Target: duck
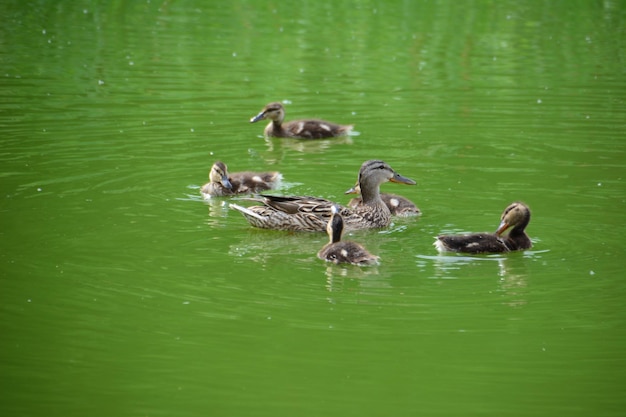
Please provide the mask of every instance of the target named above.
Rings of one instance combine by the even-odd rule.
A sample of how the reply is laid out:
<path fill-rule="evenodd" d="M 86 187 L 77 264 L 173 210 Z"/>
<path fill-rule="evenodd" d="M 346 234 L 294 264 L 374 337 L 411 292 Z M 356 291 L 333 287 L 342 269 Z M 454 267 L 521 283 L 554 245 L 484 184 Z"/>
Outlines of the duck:
<path fill-rule="evenodd" d="M 273 102 L 268 104 L 255 116 L 250 119 L 250 123 L 255 123 L 261 120 L 269 119 L 271 121 L 264 130 L 264 136 L 269 137 L 291 138 L 306 139 L 318 139 L 335 137 L 347 134 L 352 130 L 353 125 L 342 125 L 322 120 L 312 119 L 300 120 L 296 120 L 283 123 L 285 115 L 285 110 L 283 106 L 280 102 Z"/>
<path fill-rule="evenodd" d="M 216 161 L 212 166 L 209 175 L 209 182 L 201 187 L 201 193 L 204 198 L 227 196 L 242 194 L 252 194 L 276 188 L 282 179 L 282 174 L 276 171 L 266 172 L 245 172 L 229 173 L 226 164 L 221 161 Z"/>
<path fill-rule="evenodd" d="M 230 207 L 240 212 L 252 226 L 260 228 L 291 231 L 308 231 L 312 232 L 325 231 L 332 214 L 332 208 L 336 203 L 326 199 L 307 196 L 276 196 L 261 194 L 251 200 L 263 204 L 249 207 L 243 207 L 232 203 Z M 380 185 L 388 181 L 410 185 L 414 185 L 415 181 L 399 174 L 388 164 L 381 160 L 368 160 L 361 165 L 358 179 L 364 203 L 355 208 L 349 208 L 338 205 L 346 230 L 352 230 L 387 227 L 391 222 L 391 214 L 389 209 L 380 198 Z"/>
<path fill-rule="evenodd" d="M 392 216 L 398 216 L 402 217 L 417 216 L 421 215 L 420 209 L 409 199 L 396 194 L 383 193 L 379 194 L 383 202 L 386 204 L 390 211 Z M 364 203 L 361 197 L 355 197 L 348 202 L 348 207 L 355 208 Z M 361 194 L 358 182 L 354 186 L 347 190 L 344 194 Z"/>
<path fill-rule="evenodd" d="M 490 253 L 501 253 L 528 249 L 532 247 L 532 243 L 525 230 L 530 221 L 531 213 L 529 207 L 520 201 L 509 204 L 501 215 L 501 221 L 495 233 L 478 233 L 459 235 L 441 235 L 436 238 L 434 245 L 439 252 L 449 251 L 473 254 Z M 503 233 L 510 228 L 509 234 L 503 236 Z"/>
<path fill-rule="evenodd" d="M 337 264 L 346 263 L 361 266 L 374 265 L 378 263 L 379 257 L 372 254 L 360 244 L 352 241 L 342 241 L 341 236 L 343 231 L 344 225 L 343 219 L 337 206 L 333 205 L 331 208 L 331 217 L 328 222 L 326 230 L 329 237 L 329 242 L 320 249 L 317 255 L 320 259 Z"/>

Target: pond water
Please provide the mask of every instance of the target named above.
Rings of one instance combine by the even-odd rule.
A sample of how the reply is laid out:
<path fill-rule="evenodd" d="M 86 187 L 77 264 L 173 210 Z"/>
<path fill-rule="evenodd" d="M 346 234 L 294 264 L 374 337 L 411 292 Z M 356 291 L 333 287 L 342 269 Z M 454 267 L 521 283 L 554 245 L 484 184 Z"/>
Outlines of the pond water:
<path fill-rule="evenodd" d="M 189 1 L 86 2 L 4 1 L 0 7 L 4 23 L 0 29 L 0 163 L 0 306 L 1 414 L 19 416 L 415 416 L 620 416 L 625 408 L 626 339 L 624 301 L 626 124 L 625 10 L 623 2 L 448 1 L 328 2 Z M 345 203 L 362 161 L 381 158 L 418 185 L 383 184 L 382 191 L 401 194 L 416 202 L 423 216 L 396 219 L 388 229 L 355 232 L 345 237 L 360 242 L 382 259 L 379 266 L 364 268 L 326 264 L 315 256 L 328 237 L 320 233 L 292 233 L 254 229 L 224 199 L 202 200 L 199 191 L 214 160 L 224 160 L 232 170 L 279 170 L 286 178 L 277 194 L 314 195 Z M 438 233 L 495 231 L 503 208 L 516 199 L 528 203 L 534 215 L 527 230 L 535 245 L 529 251 L 501 255 L 469 256 L 437 253 L 432 244 Z M 262 138 L 263 125 L 247 122 L 269 101 L 285 102 L 288 119 L 314 117 L 355 125 L 356 135 L 312 142 Z"/>

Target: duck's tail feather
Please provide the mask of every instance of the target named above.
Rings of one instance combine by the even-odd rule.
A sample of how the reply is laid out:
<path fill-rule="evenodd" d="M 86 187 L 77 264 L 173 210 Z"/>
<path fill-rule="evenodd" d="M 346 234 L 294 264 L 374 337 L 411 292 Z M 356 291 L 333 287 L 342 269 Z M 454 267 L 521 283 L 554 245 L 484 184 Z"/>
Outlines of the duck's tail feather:
<path fill-rule="evenodd" d="M 252 217 L 259 220 L 264 220 L 264 218 L 258 214 L 248 208 L 231 203 L 229 206 L 234 209 L 240 212 L 245 216 L 248 217 Z"/>

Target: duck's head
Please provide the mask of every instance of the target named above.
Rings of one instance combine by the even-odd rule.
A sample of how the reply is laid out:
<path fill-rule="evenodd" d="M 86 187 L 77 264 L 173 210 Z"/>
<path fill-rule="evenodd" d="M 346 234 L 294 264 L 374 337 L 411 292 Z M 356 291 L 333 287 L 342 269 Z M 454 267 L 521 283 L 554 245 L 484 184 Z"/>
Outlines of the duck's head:
<path fill-rule="evenodd" d="M 228 189 L 232 189 L 233 187 L 228 177 L 227 167 L 224 163 L 220 161 L 216 161 L 213 165 L 210 172 L 209 177 L 210 181 L 216 183 L 221 183 L 224 187 Z"/>
<path fill-rule="evenodd" d="M 530 209 L 524 203 L 518 202 L 514 202 L 505 209 L 501 217 L 501 222 L 495 233 L 496 235 L 500 235 L 508 229 L 512 227 L 521 230 L 523 230 L 530 221 Z"/>
<path fill-rule="evenodd" d="M 331 217 L 328 222 L 326 230 L 330 239 L 330 243 L 335 243 L 340 241 L 344 226 L 343 219 L 339 212 L 339 208 L 334 204 L 331 208 Z"/>
<path fill-rule="evenodd" d="M 269 119 L 275 122 L 282 123 L 285 115 L 284 109 L 283 105 L 279 102 L 273 102 L 266 105 L 259 114 L 250 119 L 250 122 L 253 123 L 260 121 L 260 120 Z"/>
<path fill-rule="evenodd" d="M 391 168 L 388 164 L 381 160 L 368 160 L 363 163 L 360 169 L 358 180 L 358 184 L 364 201 L 368 200 L 372 194 L 377 193 L 379 186 L 383 183 L 388 181 L 393 182 L 411 185 L 416 185 L 415 181 L 399 174 Z"/>

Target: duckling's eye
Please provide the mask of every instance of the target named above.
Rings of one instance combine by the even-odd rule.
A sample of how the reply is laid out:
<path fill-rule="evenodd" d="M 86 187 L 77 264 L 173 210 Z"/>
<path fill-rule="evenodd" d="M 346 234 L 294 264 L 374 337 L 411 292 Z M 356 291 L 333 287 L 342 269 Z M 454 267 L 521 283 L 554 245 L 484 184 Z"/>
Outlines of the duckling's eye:
<path fill-rule="evenodd" d="M 380 165 L 376 168 L 379 169 L 385 169 L 385 166 L 384 165 Z"/>

